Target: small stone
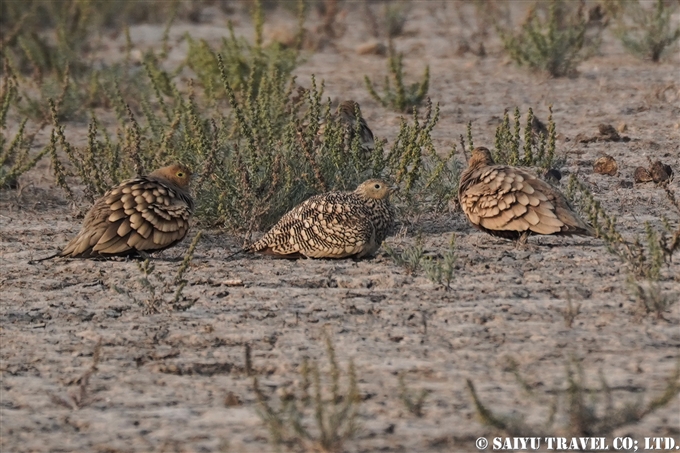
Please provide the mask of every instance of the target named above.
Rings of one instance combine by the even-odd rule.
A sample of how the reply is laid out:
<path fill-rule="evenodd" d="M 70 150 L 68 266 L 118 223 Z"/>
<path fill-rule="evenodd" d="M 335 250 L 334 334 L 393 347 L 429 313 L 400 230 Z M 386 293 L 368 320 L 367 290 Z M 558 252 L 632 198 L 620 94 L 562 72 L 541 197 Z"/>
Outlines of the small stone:
<path fill-rule="evenodd" d="M 634 172 L 633 176 L 635 184 L 636 183 L 643 183 L 647 182 L 652 181 L 652 177 L 647 169 L 643 167 L 637 167 Z"/>
<path fill-rule="evenodd" d="M 656 183 L 662 183 L 670 179 L 673 174 L 673 172 L 670 166 L 659 161 L 655 161 L 650 168 L 649 172 L 653 181 Z"/>
<path fill-rule="evenodd" d="M 608 124 L 599 124 L 598 127 L 599 135 L 600 135 L 599 139 L 603 141 L 620 141 L 621 137 L 617 131 L 612 125 Z"/>
<path fill-rule="evenodd" d="M 226 396 L 224 401 L 224 405 L 227 407 L 231 407 L 238 406 L 242 405 L 242 402 L 239 396 L 230 391 L 229 391 Z"/>
<path fill-rule="evenodd" d="M 616 175 L 618 171 L 618 167 L 616 161 L 612 156 L 608 155 L 604 155 L 596 160 L 594 164 L 594 172 L 600 174 L 612 176 Z"/>

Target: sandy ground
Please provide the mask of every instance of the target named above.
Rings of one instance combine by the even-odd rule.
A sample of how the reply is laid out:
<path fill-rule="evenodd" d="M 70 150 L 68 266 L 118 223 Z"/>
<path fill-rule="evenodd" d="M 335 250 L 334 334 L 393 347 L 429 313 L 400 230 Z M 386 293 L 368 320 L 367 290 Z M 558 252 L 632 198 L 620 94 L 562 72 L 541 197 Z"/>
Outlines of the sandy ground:
<path fill-rule="evenodd" d="M 415 229 L 423 229 L 427 253 L 443 252 L 452 232 L 457 235 L 458 269 L 450 292 L 396 266 L 385 253 L 364 261 L 281 261 L 245 255 L 229 261 L 223 258 L 238 246 L 237 239 L 216 231 L 206 232 L 189 270 L 184 302 L 193 302 L 191 309 L 148 315 L 137 301 L 146 298 L 135 262 L 49 261 L 29 266 L 28 259 L 46 255 L 65 244 L 81 227 L 76 214 L 88 206 L 71 207 L 52 183 L 47 160 L 21 179 L 22 191 L 0 191 L 1 264 L 0 351 L 0 451 L 9 452 L 274 451 L 256 411 L 257 403 L 245 365 L 245 344 L 251 347 L 253 368 L 268 395 L 295 382 L 303 356 L 326 364 L 322 332 L 330 333 L 342 368 L 353 358 L 362 396 L 357 437 L 344 445 L 347 451 L 375 452 L 476 451 L 474 439 L 495 433 L 479 422 L 465 383 L 470 378 L 483 401 L 499 414 L 523 416 L 528 425 L 540 427 L 557 389 L 566 389 L 565 370 L 571 359 L 581 362 L 588 389 L 600 389 L 599 372 L 613 390 L 613 405 L 644 404 L 660 394 L 678 362 L 680 304 L 675 304 L 662 320 L 635 317 L 635 302 L 626 287 L 626 271 L 597 238 L 532 238 L 524 248 L 474 231 L 457 211 L 411 226 L 405 234 L 387 239 L 394 248 L 413 244 Z M 663 214 L 677 225 L 680 217 L 655 184 L 632 185 L 634 167 L 659 158 L 680 173 L 680 83 L 677 79 L 678 54 L 656 66 L 631 57 L 607 34 L 601 54 L 579 65 L 579 78 L 546 79 L 509 64 L 495 37 L 487 40 L 488 57 L 455 54 L 459 38 L 471 34 L 451 8 L 417 3 L 396 46 L 405 53 L 409 74 L 420 77 L 425 63 L 431 65 L 431 99 L 441 104 L 441 120 L 434 132 L 437 147 L 446 152 L 472 120 L 476 145 L 493 144 L 493 132 L 505 109 L 532 107 L 543 120 L 551 103 L 560 135 L 558 150 L 567 159 L 562 173 L 579 173 L 608 212 L 618 217 L 621 232 L 628 238 L 643 233 L 645 220 L 658 226 Z M 399 115 L 382 109 L 366 92 L 362 75 L 382 76 L 387 64 L 382 56 L 356 54 L 355 47 L 367 40 L 367 27 L 358 9 L 339 19 L 351 30 L 320 52 L 310 54 L 297 72 L 300 84 L 308 84 L 311 73 L 325 80 L 329 97 L 356 99 L 375 134 L 393 141 L 399 128 Z M 641 443 L 648 436 L 671 436 L 680 442 L 680 397 L 637 423 L 606 434 L 610 446 L 614 436 L 630 436 Z M 574 139 L 580 133 L 595 135 L 598 123 L 626 124 L 630 142 L 578 144 Z M 204 24 L 177 25 L 173 37 L 187 32 L 216 41 L 227 32 L 217 13 Z M 399 375 L 413 391 L 430 390 L 421 418 L 409 413 L 399 396 Z M 141 47 L 157 43 L 163 28 L 146 25 L 131 28 L 133 41 Z M 620 168 L 616 177 L 593 174 L 592 164 L 603 152 L 615 157 Z M 680 269 L 677 254 L 662 283 L 664 290 L 680 294 Z M 94 348 L 101 338 L 101 358 L 81 401 L 79 380 L 92 365 Z M 508 370 L 512 359 L 542 403 L 528 396 Z M 155 275 L 174 276 L 179 263 L 160 259 L 151 280 L 162 287 Z M 562 404 L 554 427 L 542 430 L 543 435 L 564 435 L 568 421 Z M 572 326 L 567 328 L 562 312 L 569 301 L 582 307 Z M 181 256 L 189 245 L 187 241 L 162 257 Z M 69 134 L 86 133 L 86 125 L 68 124 Z M 595 393 L 599 415 L 605 411 L 602 395 Z M 278 14 L 272 25 L 292 23 L 289 18 Z M 669 186 L 680 195 L 678 178 Z M 242 18 L 238 30 L 247 29 L 248 21 Z M 243 286 L 230 286 L 230 280 L 242 280 Z M 183 56 L 183 44 L 172 51 Z"/>

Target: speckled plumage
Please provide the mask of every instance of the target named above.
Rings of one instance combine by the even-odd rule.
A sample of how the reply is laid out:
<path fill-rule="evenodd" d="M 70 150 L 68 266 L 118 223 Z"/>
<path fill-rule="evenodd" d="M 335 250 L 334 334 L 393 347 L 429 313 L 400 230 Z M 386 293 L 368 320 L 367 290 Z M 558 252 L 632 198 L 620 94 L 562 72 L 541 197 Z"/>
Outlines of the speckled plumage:
<path fill-rule="evenodd" d="M 81 231 L 64 249 L 58 256 L 77 258 L 85 258 L 134 255 L 140 252 L 155 252 L 169 248 L 181 241 L 189 230 L 191 217 L 194 210 L 194 203 L 189 192 L 191 173 L 186 167 L 179 165 L 171 165 L 157 170 L 146 176 L 137 177 L 123 182 L 96 201 L 85 217 Z"/>
<path fill-rule="evenodd" d="M 346 138 L 349 147 L 356 131 L 358 121 L 360 125 L 359 128 L 360 132 L 361 146 L 364 151 L 372 151 L 375 145 L 373 133 L 368 126 L 361 113 L 359 104 L 352 100 L 348 100 L 341 103 L 338 108 L 337 117 L 340 122 L 344 125 Z M 357 119 L 357 112 L 359 116 Z"/>
<path fill-rule="evenodd" d="M 564 196 L 558 189 L 524 169 L 509 166 L 495 165 L 488 149 L 481 147 L 473 150 L 469 165 L 461 177 L 459 188 L 459 199 L 462 209 L 473 226 L 489 234 L 514 240 L 525 234 L 553 234 L 595 236 L 594 230 L 576 214 Z"/>
<path fill-rule="evenodd" d="M 249 250 L 282 257 L 295 258 L 303 256 L 313 258 L 332 258 L 361 257 L 373 255 L 378 249 L 388 234 L 393 224 L 394 214 L 388 198 L 392 191 L 384 181 L 372 179 L 362 183 L 354 192 L 331 192 L 314 196 L 300 204 L 284 215 L 274 227 L 259 240 L 252 245 Z"/>

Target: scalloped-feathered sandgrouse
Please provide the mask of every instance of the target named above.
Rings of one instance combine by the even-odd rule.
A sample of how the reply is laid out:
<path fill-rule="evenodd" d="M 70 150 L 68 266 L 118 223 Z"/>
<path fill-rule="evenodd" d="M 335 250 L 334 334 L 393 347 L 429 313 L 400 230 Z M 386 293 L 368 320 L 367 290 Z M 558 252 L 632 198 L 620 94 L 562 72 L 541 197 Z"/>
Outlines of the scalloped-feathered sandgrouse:
<path fill-rule="evenodd" d="M 576 214 L 564 196 L 558 189 L 524 169 L 509 166 L 495 165 L 488 148 L 480 147 L 473 150 L 468 167 L 462 174 L 459 187 L 459 200 L 463 211 L 474 227 L 492 235 L 510 239 L 517 239 L 526 234 L 550 234 L 595 236 L 594 230 Z"/>
<path fill-rule="evenodd" d="M 354 192 L 331 192 L 313 196 L 286 213 L 273 228 L 247 250 L 288 258 L 298 258 L 302 256 L 313 258 L 332 258 L 361 257 L 373 255 L 378 249 L 392 227 L 394 219 L 393 209 L 389 202 L 389 196 L 393 191 L 383 180 L 371 179 L 361 183 Z"/>
<path fill-rule="evenodd" d="M 140 252 L 156 252 L 172 247 L 184 238 L 190 227 L 190 219 L 194 210 L 194 202 L 189 192 L 191 173 L 189 169 L 182 165 L 175 164 L 161 168 L 149 174 L 124 181 L 118 186 L 106 192 L 104 196 L 96 201 L 85 217 L 81 231 L 57 256 L 77 258 L 85 258 L 134 255 Z"/>

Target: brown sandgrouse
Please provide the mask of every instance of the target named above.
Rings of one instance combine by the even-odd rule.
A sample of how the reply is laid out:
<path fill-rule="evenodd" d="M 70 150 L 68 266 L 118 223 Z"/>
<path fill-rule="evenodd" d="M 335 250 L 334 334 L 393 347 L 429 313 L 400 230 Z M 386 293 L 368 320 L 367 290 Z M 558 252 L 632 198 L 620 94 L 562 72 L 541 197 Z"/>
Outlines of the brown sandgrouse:
<path fill-rule="evenodd" d="M 371 179 L 361 183 L 354 192 L 331 192 L 313 196 L 300 204 L 284 215 L 273 228 L 247 250 L 287 258 L 307 257 L 312 258 L 341 258 L 354 257 L 359 258 L 372 255 L 377 251 L 392 227 L 394 219 L 394 213 L 388 197 L 393 191 L 383 180 Z"/>
<path fill-rule="evenodd" d="M 364 151 L 372 151 L 375 146 L 373 134 L 362 115 L 359 104 L 351 100 L 342 102 L 339 106 L 336 117 L 345 128 L 346 141 L 349 147 L 359 126 L 359 132 L 361 146 Z M 357 126 L 357 121 L 360 125 Z"/>
<path fill-rule="evenodd" d="M 518 239 L 525 234 L 542 234 L 595 236 L 595 231 L 575 213 L 565 197 L 558 189 L 524 169 L 509 166 L 495 165 L 488 148 L 480 147 L 473 150 L 468 167 L 461 176 L 459 188 L 459 200 L 463 211 L 474 227 L 492 235 L 510 239 Z"/>
<path fill-rule="evenodd" d="M 104 196 L 96 201 L 85 217 L 81 231 L 57 256 L 76 258 L 87 258 L 136 255 L 140 252 L 156 252 L 172 247 L 184 238 L 190 227 L 190 219 L 194 210 L 194 202 L 189 192 L 191 173 L 189 169 L 182 165 L 175 164 L 161 168 L 146 176 L 140 176 L 123 182 L 118 186 L 106 192 Z"/>

